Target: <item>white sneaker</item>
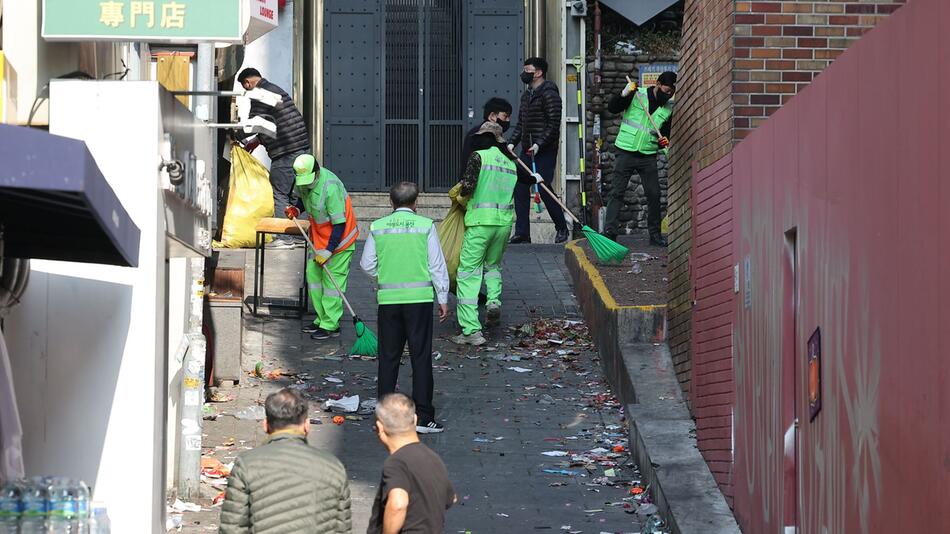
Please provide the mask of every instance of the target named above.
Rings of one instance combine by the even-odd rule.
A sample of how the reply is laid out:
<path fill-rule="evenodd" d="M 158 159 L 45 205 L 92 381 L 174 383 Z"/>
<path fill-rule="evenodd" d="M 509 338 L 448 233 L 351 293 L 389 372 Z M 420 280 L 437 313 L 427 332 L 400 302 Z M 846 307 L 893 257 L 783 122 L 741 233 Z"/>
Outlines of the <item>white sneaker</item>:
<path fill-rule="evenodd" d="M 479 346 L 484 344 L 487 342 L 480 330 L 468 335 L 460 334 L 449 339 L 454 343 L 460 345 L 466 345 Z"/>
<path fill-rule="evenodd" d="M 424 434 L 440 433 L 444 432 L 444 426 L 434 421 L 430 421 L 424 425 L 420 424 L 416 427 L 417 433 Z"/>
<path fill-rule="evenodd" d="M 495 301 L 489 301 L 486 306 L 486 317 L 489 322 L 497 322 L 500 320 L 501 312 L 501 306 L 499 302 Z"/>

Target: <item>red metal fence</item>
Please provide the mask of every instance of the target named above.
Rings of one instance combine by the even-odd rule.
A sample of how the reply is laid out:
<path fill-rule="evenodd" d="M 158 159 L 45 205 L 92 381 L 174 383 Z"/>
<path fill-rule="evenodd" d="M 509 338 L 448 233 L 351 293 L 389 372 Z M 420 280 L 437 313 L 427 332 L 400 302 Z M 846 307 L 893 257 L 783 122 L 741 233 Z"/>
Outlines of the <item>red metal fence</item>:
<path fill-rule="evenodd" d="M 734 298 L 735 461 L 732 482 L 735 512 L 745 532 L 781 532 L 784 526 L 798 525 L 801 532 L 950 532 L 950 507 L 945 506 L 950 479 L 950 348 L 946 333 L 950 317 L 950 75 L 950 1 L 914 0 L 869 32 L 811 84 L 734 149 L 731 163 L 732 265 L 740 267 L 739 292 Z M 708 344 L 728 322 L 714 313 L 716 289 L 724 287 L 722 261 L 707 275 L 696 265 L 696 311 L 709 314 L 707 330 L 715 333 L 695 341 L 696 374 L 716 360 Z M 693 251 L 693 263 L 717 243 L 696 233 L 701 242 Z M 713 207 L 698 197 L 697 220 Z M 697 427 L 708 428 L 704 420 L 721 416 L 697 413 Z"/>

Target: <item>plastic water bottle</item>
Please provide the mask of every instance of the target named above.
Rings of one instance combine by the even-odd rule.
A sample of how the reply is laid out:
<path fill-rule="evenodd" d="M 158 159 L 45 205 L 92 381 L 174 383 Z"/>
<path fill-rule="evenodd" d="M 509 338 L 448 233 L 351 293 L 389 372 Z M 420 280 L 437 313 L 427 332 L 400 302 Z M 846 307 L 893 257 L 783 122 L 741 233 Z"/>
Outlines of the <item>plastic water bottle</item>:
<path fill-rule="evenodd" d="M 83 480 L 75 480 L 71 482 L 71 490 L 74 495 L 74 499 L 76 503 L 76 518 L 73 524 L 72 534 L 88 534 L 90 530 L 89 522 L 91 517 L 90 510 L 90 490 Z"/>
<path fill-rule="evenodd" d="M 77 517 L 77 509 L 76 492 L 68 479 L 57 477 L 50 482 L 48 489 L 49 534 L 70 534 L 71 524 Z"/>
<path fill-rule="evenodd" d="M 90 503 L 90 490 L 84 481 L 80 480 L 76 481 L 77 497 L 77 510 L 78 516 L 82 519 L 87 519 L 91 516 Z"/>
<path fill-rule="evenodd" d="M 21 498 L 22 492 L 21 485 L 13 481 L 8 481 L 0 490 L 0 534 L 17 534 L 21 511 Z"/>
<path fill-rule="evenodd" d="M 111 523 L 109 519 L 105 505 L 97 502 L 92 504 L 92 515 L 89 521 L 89 534 L 111 534 Z"/>
<path fill-rule="evenodd" d="M 40 477 L 33 477 L 21 489 L 21 511 L 20 534 L 44 534 L 48 512 L 48 492 L 45 480 Z"/>

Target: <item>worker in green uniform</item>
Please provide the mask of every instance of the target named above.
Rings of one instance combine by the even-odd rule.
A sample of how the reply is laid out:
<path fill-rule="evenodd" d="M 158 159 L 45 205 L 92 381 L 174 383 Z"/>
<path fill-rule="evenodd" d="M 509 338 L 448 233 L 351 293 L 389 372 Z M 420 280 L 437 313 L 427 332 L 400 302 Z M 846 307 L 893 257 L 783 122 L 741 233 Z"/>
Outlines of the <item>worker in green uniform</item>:
<path fill-rule="evenodd" d="M 296 176 L 295 184 L 310 221 L 310 236 L 315 249 L 308 252 L 305 274 L 309 293 L 316 315 L 314 322 L 303 327 L 303 332 L 310 333 L 312 339 L 321 340 L 340 335 L 340 322 L 343 312 L 342 296 L 330 279 L 331 275 L 342 291 L 346 291 L 349 268 L 359 233 L 350 198 L 342 182 L 334 173 L 320 166 L 311 154 L 302 154 L 296 158 L 293 165 Z M 289 206 L 284 210 L 289 219 L 301 216 L 297 207 Z"/>
<path fill-rule="evenodd" d="M 444 430 L 443 425 L 436 422 L 433 401 L 434 388 L 432 364 L 433 300 L 438 302 L 440 323 L 448 317 L 447 305 L 449 285 L 448 271 L 434 222 L 415 213 L 418 191 L 416 184 L 402 181 L 392 186 L 389 196 L 394 212 L 372 223 L 364 246 L 360 265 L 364 272 L 377 279 L 379 343 L 377 398 L 382 399 L 396 390 L 401 358 L 407 343 L 412 370 L 412 395 L 418 420 L 415 430 L 419 433 L 438 433 Z"/>
<path fill-rule="evenodd" d="M 657 164 L 658 152 L 669 147 L 670 126 L 677 75 L 673 72 L 667 71 L 662 73 L 653 87 L 647 88 L 640 87 L 628 77 L 626 86 L 608 102 L 608 111 L 612 113 L 623 113 L 621 126 L 615 142 L 617 152 L 610 196 L 606 212 L 605 236 L 614 240 L 624 231 L 620 226 L 619 217 L 625 203 L 625 197 L 632 174 L 639 174 L 647 202 L 647 225 L 651 245 L 665 247 L 669 244 L 661 231 L 661 193 Z"/>
<path fill-rule="evenodd" d="M 540 174 L 519 173 L 502 135 L 502 126 L 487 120 L 473 137 L 474 151 L 467 164 L 461 180 L 461 196 L 472 196 L 467 204 L 465 219 L 466 230 L 464 235 L 457 277 L 458 318 L 462 333 L 450 339 L 455 343 L 479 346 L 486 342 L 478 316 L 478 295 L 484 277 L 487 290 L 487 318 L 490 323 L 500 320 L 502 284 L 502 257 L 509 239 L 514 218 L 513 196 L 516 183 L 536 184 L 543 181 Z"/>

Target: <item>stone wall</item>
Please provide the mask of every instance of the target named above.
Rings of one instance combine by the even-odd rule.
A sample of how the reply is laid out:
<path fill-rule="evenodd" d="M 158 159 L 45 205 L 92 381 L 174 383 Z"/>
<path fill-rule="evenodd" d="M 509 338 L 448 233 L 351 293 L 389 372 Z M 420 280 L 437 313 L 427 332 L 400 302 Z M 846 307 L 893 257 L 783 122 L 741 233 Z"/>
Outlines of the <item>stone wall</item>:
<path fill-rule="evenodd" d="M 600 168 L 601 172 L 601 185 L 600 189 L 604 210 L 609 200 L 612 187 L 614 163 L 617 151 L 614 144 L 621 125 L 621 114 L 612 114 L 607 111 L 607 104 L 613 96 L 621 91 L 626 83 L 625 76 L 629 75 L 633 79 L 637 79 L 639 66 L 654 63 L 675 63 L 677 58 L 662 58 L 645 55 L 612 55 L 603 57 L 601 83 L 599 88 L 592 86 L 587 95 L 586 137 L 587 145 L 588 192 L 593 187 L 595 170 L 592 157 L 596 149 L 594 131 L 595 116 L 600 115 L 602 140 Z M 647 227 L 647 204 L 641 180 L 637 173 L 630 176 L 625 196 L 625 202 L 620 215 L 621 233 L 631 233 Z M 661 215 L 666 215 L 668 181 L 667 176 L 668 168 L 666 156 L 662 154 L 658 158 L 658 166 L 661 195 Z M 594 72 L 594 58 L 589 56 L 587 66 L 588 72 Z M 671 137 L 671 142 L 676 143 L 675 139 Z"/>

